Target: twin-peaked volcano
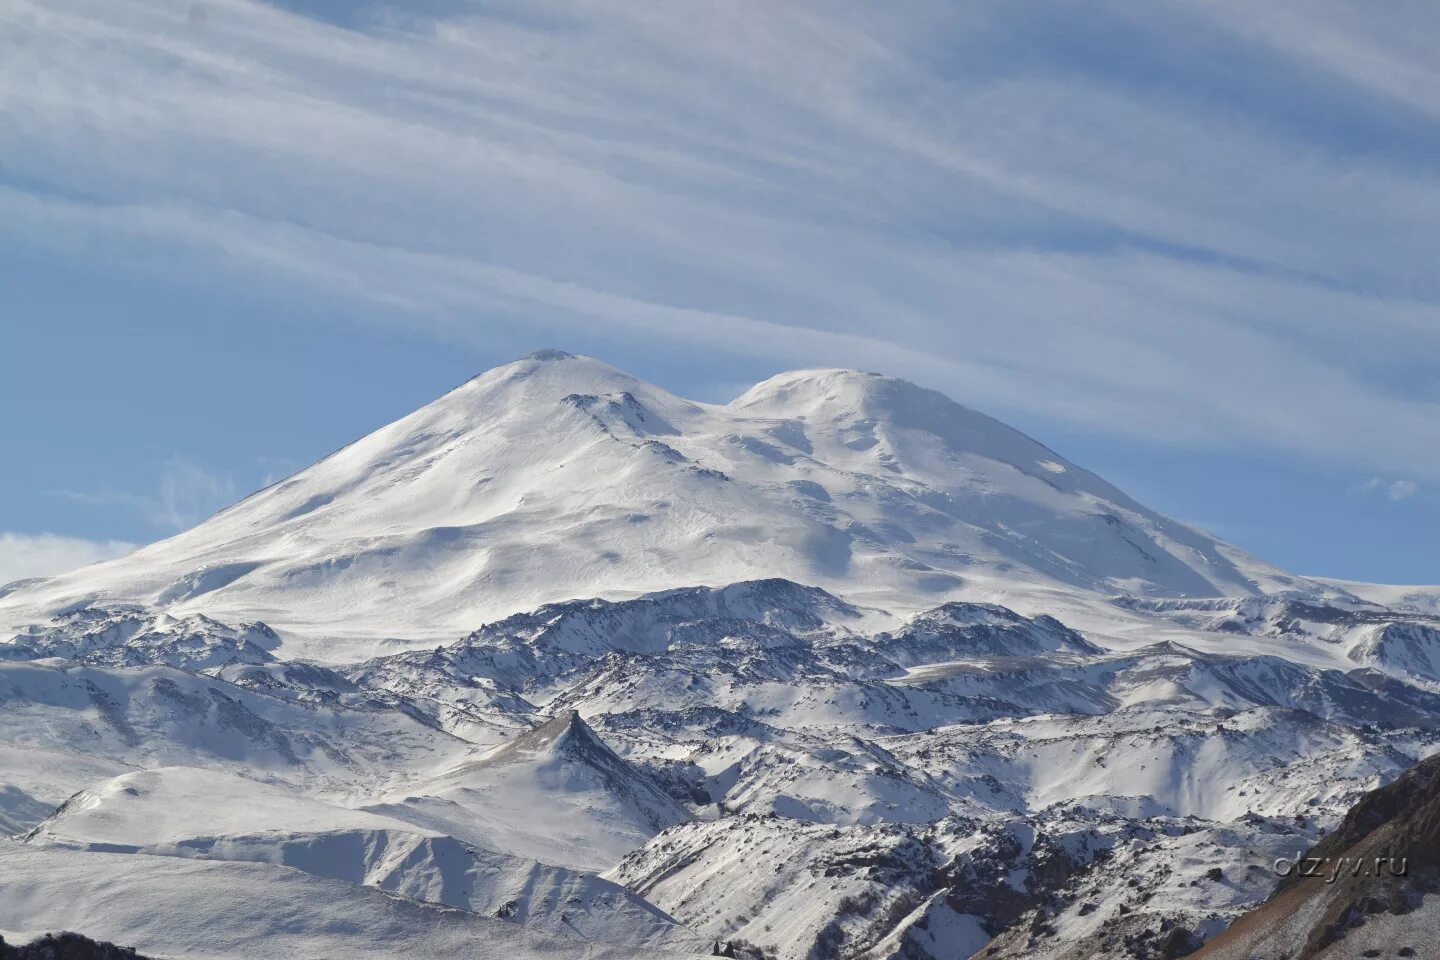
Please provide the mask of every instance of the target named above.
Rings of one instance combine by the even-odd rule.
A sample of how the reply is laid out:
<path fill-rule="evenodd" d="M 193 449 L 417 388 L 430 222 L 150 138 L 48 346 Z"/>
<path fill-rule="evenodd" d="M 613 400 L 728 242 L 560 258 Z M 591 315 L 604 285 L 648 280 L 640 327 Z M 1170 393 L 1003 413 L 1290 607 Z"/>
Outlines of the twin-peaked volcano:
<path fill-rule="evenodd" d="M 1 847 L 0 926 L 21 931 L 75 926 L 164 955 L 210 954 L 221 940 L 284 956 L 346 955 L 676 957 L 726 944 L 731 954 L 869 960 L 1059 960 L 1179 956 L 1270 893 L 1273 857 L 1311 845 L 1359 795 L 1440 746 L 1440 619 L 1418 590 L 1329 584 L 1292 577 L 1154 512 L 1015 430 L 904 381 L 839 369 L 780 374 L 725 405 L 691 403 L 590 359 L 545 352 L 496 369 L 179 536 L 124 559 L 49 580 L 0 587 L 0 828 L 30 837 Z"/>
<path fill-rule="evenodd" d="M 72 608 L 133 602 L 181 616 L 190 612 L 269 623 L 284 640 L 284 655 L 350 656 L 379 648 L 389 638 L 419 645 L 459 637 L 484 621 L 571 597 L 624 597 L 671 587 L 782 577 L 901 615 L 954 599 L 1001 600 L 1050 595 L 1231 596 L 1290 590 L 1316 594 L 1326 588 L 1285 575 L 1228 545 L 1146 509 L 1107 483 L 1004 424 L 902 380 L 845 370 L 800 371 L 776 375 L 723 406 L 687 401 L 590 358 L 546 351 L 488 371 L 422 408 L 180 534 L 116 561 L 0 593 L 0 627 L 7 633 Z"/>

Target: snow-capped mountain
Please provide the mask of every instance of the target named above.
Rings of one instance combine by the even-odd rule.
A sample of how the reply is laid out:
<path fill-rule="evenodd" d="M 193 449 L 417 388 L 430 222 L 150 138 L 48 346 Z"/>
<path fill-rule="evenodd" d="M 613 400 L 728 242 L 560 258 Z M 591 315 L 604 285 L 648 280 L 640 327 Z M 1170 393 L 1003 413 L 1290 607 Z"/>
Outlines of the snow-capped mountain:
<path fill-rule="evenodd" d="M 722 406 L 688 402 L 590 359 L 546 351 L 496 369 L 182 534 L 123 559 L 0 592 L 0 830 L 0 929 L 7 936 L 68 926 L 157 955 L 675 957 L 712 953 L 791 960 L 1180 957 L 1272 893 L 1274 857 L 1312 844 L 1358 800 L 1440 746 L 1440 619 L 1421 588 L 1392 589 L 1297 578 L 1141 506 L 1102 480 L 1000 423 L 906 382 L 847 370 L 783 373 Z"/>
<path fill-rule="evenodd" d="M 545 351 L 489 371 L 421 409 L 177 536 L 117 561 L 11 590 L 0 598 L 0 625 L 15 630 L 76 607 L 131 603 L 181 616 L 197 611 L 226 620 L 262 620 L 278 632 L 291 653 L 348 660 L 364 640 L 421 646 L 452 639 L 501 616 L 576 597 L 618 598 L 669 588 L 779 576 L 901 613 L 932 607 L 949 598 L 991 600 L 1042 613 L 1053 595 L 1234 596 L 1288 590 L 1317 596 L 1340 590 L 1289 576 L 1215 539 L 1148 510 L 1099 478 L 997 421 L 901 380 L 843 369 L 779 374 L 723 406 L 687 401 L 590 358 Z"/>

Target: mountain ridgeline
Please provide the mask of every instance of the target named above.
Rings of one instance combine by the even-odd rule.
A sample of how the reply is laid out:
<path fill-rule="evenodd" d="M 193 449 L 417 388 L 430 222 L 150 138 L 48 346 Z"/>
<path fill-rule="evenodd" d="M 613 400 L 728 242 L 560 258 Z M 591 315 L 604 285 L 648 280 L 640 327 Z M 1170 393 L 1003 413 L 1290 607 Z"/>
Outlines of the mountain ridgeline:
<path fill-rule="evenodd" d="M 262 620 L 280 633 L 292 654 L 349 660 L 364 641 L 444 642 L 498 617 L 577 597 L 620 598 L 663 589 L 779 576 L 904 614 L 952 599 L 994 600 L 1037 611 L 1058 593 L 1160 596 L 1247 596 L 1280 589 L 1318 597 L 1339 591 L 1274 569 L 1215 539 L 1151 512 L 1097 477 L 1001 423 L 905 381 L 840 369 L 779 374 L 723 406 L 687 401 L 589 358 L 544 352 L 493 370 L 185 532 L 118 561 L 15 589 L 0 597 L 0 623 L 16 630 L 79 606 L 138 604 L 178 616 L 199 612 L 230 621 Z"/>
<path fill-rule="evenodd" d="M 713 953 L 787 960 L 1146 960 L 1206 949 L 1215 957 L 1290 955 L 1245 931 L 1290 930 L 1314 957 L 1339 957 L 1370 933 L 1430 916 L 1432 888 L 1420 875 L 1381 894 L 1345 884 L 1277 886 L 1276 860 L 1310 849 L 1344 857 L 1430 842 L 1433 761 L 1401 776 L 1440 744 L 1440 591 L 1320 581 L 1290 574 L 1152 511 L 1053 451 L 992 419 L 903 380 L 839 369 L 781 373 L 723 405 L 686 401 L 592 359 L 547 350 L 493 370 L 176 537 L 81 571 L 0 590 L 0 931 L 77 928 L 157 956 L 679 958 Z"/>

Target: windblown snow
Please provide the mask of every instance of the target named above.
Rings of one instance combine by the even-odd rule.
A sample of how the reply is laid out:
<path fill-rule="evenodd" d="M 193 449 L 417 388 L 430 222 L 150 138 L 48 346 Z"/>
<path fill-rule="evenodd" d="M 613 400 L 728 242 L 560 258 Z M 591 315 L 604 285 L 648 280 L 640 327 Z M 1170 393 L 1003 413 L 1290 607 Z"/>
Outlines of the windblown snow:
<path fill-rule="evenodd" d="M 782 373 L 721 406 L 682 399 L 592 359 L 547 351 L 498 368 L 170 540 L 71 574 L 0 589 L 0 877 L 0 930 L 16 934 L 69 927 L 158 956 L 676 957 L 711 954 L 782 958 L 1179 957 L 1271 893 L 1275 852 L 1309 846 L 1358 797 L 1435 750 L 1440 706 L 1440 591 L 1318 581 L 1292 575 L 1145 508 L 1099 478 L 1003 424 L 901 380 L 840 369 Z"/>

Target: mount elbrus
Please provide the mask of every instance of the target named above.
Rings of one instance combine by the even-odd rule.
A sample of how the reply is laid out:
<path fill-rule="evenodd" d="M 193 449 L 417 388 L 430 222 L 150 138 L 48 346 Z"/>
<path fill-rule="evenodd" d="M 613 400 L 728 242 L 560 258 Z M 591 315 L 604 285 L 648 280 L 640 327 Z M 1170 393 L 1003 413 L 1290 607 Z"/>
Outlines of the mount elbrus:
<path fill-rule="evenodd" d="M 723 405 L 689 402 L 591 359 L 547 351 L 495 369 L 184 533 L 113 562 L 0 589 L 0 856 L 0 926 L 11 939 L 66 927 L 160 956 L 680 957 L 721 952 L 782 958 L 1180 957 L 1272 895 L 1275 859 L 1312 846 L 1359 799 L 1435 749 L 1440 708 L 1440 593 L 1296 577 L 1144 507 L 1097 477 L 1003 424 L 904 381 L 839 369 L 782 373 Z M 1423 889 L 1406 915 L 1428 917 Z"/>

